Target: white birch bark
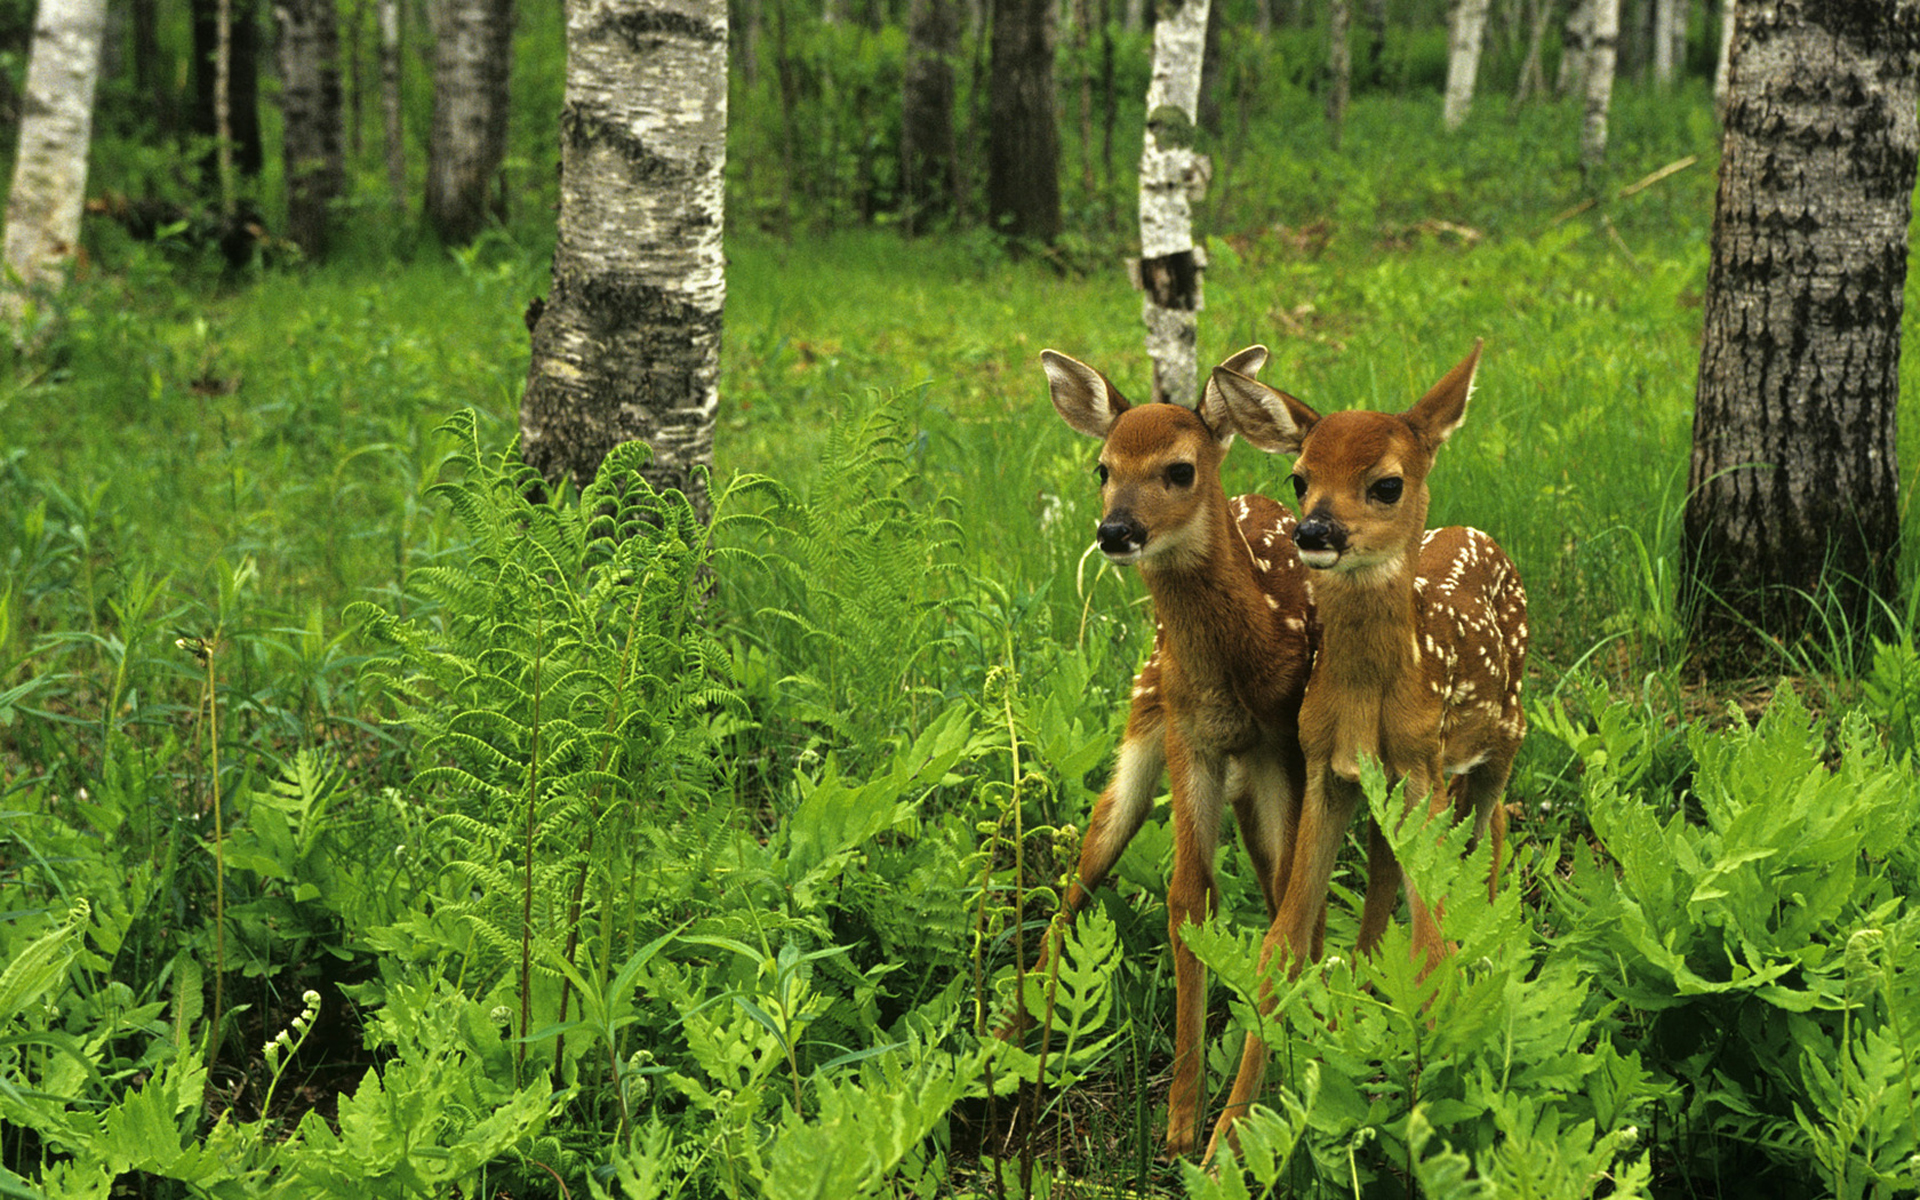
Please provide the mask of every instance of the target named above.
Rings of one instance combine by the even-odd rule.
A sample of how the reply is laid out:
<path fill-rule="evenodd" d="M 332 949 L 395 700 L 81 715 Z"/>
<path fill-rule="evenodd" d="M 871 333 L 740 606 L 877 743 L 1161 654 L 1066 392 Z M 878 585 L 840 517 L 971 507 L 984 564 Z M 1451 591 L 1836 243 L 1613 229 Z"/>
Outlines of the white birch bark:
<path fill-rule="evenodd" d="M 1652 70 L 1655 83 L 1663 87 L 1671 85 L 1676 73 L 1679 52 L 1684 49 L 1683 41 L 1676 36 L 1676 30 L 1684 30 L 1682 0 L 1654 0 L 1653 8 L 1652 51 Z"/>
<path fill-rule="evenodd" d="M 1203 195 L 1212 170 L 1209 160 L 1193 148 L 1209 0 L 1187 0 L 1163 10 L 1155 26 L 1153 68 L 1146 99 L 1147 119 L 1140 170 L 1139 216 L 1142 247 L 1138 282 L 1145 293 L 1143 308 L 1147 350 L 1154 363 L 1153 400 L 1191 404 L 1197 394 L 1197 314 L 1203 306 L 1204 252 L 1193 241 L 1192 203 Z"/>
<path fill-rule="evenodd" d="M 407 181 L 401 87 L 401 29 L 399 0 L 378 0 L 382 105 L 383 113 L 383 146 L 392 205 L 396 212 L 404 213 L 407 205 Z"/>
<path fill-rule="evenodd" d="M 1490 0 L 1456 0 L 1452 12 L 1449 36 L 1449 63 L 1443 110 L 1443 125 L 1448 130 L 1458 129 L 1464 122 L 1472 103 Z"/>
<path fill-rule="evenodd" d="M 85 194 L 93 103 L 106 18 L 105 0 L 40 0 L 22 106 L 19 148 L 6 215 L 4 250 L 7 286 L 0 293 L 9 325 L 17 329 L 30 291 L 58 286 L 77 246 Z"/>
<path fill-rule="evenodd" d="M 1606 155 L 1611 96 L 1615 70 L 1620 0 L 1590 0 L 1592 22 L 1586 68 L 1585 108 L 1581 140 L 1581 156 L 1584 167 L 1593 168 L 1603 163 Z"/>
<path fill-rule="evenodd" d="M 562 182 L 551 294 L 532 323 L 532 361 L 520 413 L 523 458 L 551 480 L 591 481 L 608 448 L 625 441 L 644 440 L 654 453 L 645 474 L 658 486 L 681 489 L 705 517 L 707 500 L 702 470 L 711 466 L 724 300 L 723 201 L 728 74 L 728 9 L 725 0 L 568 0 L 568 80 L 561 118 Z"/>
<path fill-rule="evenodd" d="M 1556 92 L 1563 97 L 1584 93 L 1589 59 L 1593 8 L 1597 0 L 1571 0 L 1563 28 L 1563 48 L 1556 80 Z"/>

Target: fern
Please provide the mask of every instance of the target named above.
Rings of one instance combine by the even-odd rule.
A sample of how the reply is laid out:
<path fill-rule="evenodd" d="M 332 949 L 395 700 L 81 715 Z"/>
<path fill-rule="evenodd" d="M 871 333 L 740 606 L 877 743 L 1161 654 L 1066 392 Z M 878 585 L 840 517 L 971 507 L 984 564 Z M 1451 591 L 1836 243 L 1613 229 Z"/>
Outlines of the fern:
<path fill-rule="evenodd" d="M 443 865 L 440 908 L 464 924 L 470 938 L 458 948 L 493 973 L 520 958 L 524 992 L 554 952 L 568 958 L 581 932 L 599 941 L 591 962 L 616 963 L 645 939 L 628 848 L 656 823 L 705 804 L 723 773 L 709 727 L 710 713 L 742 710 L 724 652 L 697 619 L 712 549 L 685 496 L 655 491 L 638 473 L 647 450 L 636 443 L 615 448 L 577 501 L 533 502 L 529 470 L 480 448 L 473 414 L 463 411 L 443 427 L 457 442 L 452 476 L 431 490 L 457 517 L 466 534 L 465 552 L 413 573 L 408 585 L 425 603 L 404 617 L 371 604 L 354 605 L 348 615 L 387 650 L 371 669 L 417 742 L 416 786 L 446 812 L 431 832 Z M 725 526 L 730 492 L 715 499 L 716 523 Z"/>
<path fill-rule="evenodd" d="M 890 401 L 875 398 L 857 407 L 830 426 L 810 495 L 766 486 L 769 503 L 759 531 L 769 571 L 764 578 L 734 583 L 743 605 L 756 613 L 755 638 L 775 656 L 785 673 L 777 685 L 803 722 L 826 735 L 830 746 L 846 750 L 880 746 L 922 722 L 947 690 L 941 660 L 959 636 L 953 622 L 965 601 L 955 556 L 960 534 L 943 498 L 930 497 L 913 460 L 913 441 Z"/>

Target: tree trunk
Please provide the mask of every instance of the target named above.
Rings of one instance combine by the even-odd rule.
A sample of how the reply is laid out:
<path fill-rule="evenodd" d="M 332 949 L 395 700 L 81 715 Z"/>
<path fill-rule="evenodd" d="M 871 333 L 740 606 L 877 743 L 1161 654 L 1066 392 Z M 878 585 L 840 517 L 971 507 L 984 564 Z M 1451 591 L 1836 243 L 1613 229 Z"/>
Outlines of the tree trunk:
<path fill-rule="evenodd" d="M 1455 0 L 1450 25 L 1448 71 L 1443 110 L 1443 125 L 1449 131 L 1458 129 L 1464 122 L 1472 103 L 1489 4 L 1489 0 Z"/>
<path fill-rule="evenodd" d="M 1542 65 L 1545 34 L 1553 9 L 1552 0 L 1534 0 L 1535 6 L 1528 39 L 1528 48 L 1520 69 L 1514 100 L 1516 106 L 1546 92 Z"/>
<path fill-rule="evenodd" d="M 1386 0 L 1363 0 L 1362 19 L 1366 35 L 1367 52 L 1363 78 L 1369 87 L 1380 87 L 1385 82 L 1385 52 L 1388 17 Z"/>
<path fill-rule="evenodd" d="M 954 132 L 955 79 L 954 62 L 959 50 L 959 15 L 953 0 L 911 0 L 907 28 L 907 53 L 902 86 L 903 121 L 900 153 L 905 230 L 910 236 L 923 230 L 923 220 L 952 214 L 957 180 L 957 150 Z"/>
<path fill-rule="evenodd" d="M 381 35 L 380 59 L 383 121 L 383 146 L 392 207 L 396 213 L 404 214 L 407 207 L 407 174 L 402 101 L 402 37 L 399 0 L 378 0 L 378 13 Z"/>
<path fill-rule="evenodd" d="M 435 6 L 434 104 L 428 156 L 425 214 L 444 242 L 464 244 L 479 234 L 490 218 L 504 215 L 496 180 L 506 152 L 514 0 L 440 0 Z"/>
<path fill-rule="evenodd" d="M 275 10 L 280 26 L 279 62 L 281 71 L 287 206 L 287 235 L 310 259 L 324 256 L 329 238 L 331 206 L 344 192 L 345 168 L 342 146 L 342 95 L 338 59 L 337 17 L 333 0 L 276 0 Z"/>
<path fill-rule="evenodd" d="M 1146 98 L 1147 119 L 1139 176 L 1139 216 L 1142 247 L 1137 279 L 1145 294 L 1143 309 L 1147 350 L 1154 363 L 1153 401 L 1192 404 L 1197 396 L 1197 313 L 1203 306 L 1204 252 L 1194 243 L 1191 204 L 1202 196 L 1211 171 L 1209 160 L 1194 150 L 1195 120 L 1210 0 L 1186 0 L 1163 8 L 1155 25 L 1152 75 Z"/>
<path fill-rule="evenodd" d="M 194 131 L 230 155 L 229 169 L 242 178 L 257 179 L 265 161 L 264 143 L 259 117 L 258 94 L 258 24 L 255 0 L 194 0 L 192 7 L 195 100 Z M 207 155 L 203 165 L 203 184 L 227 206 L 238 180 L 222 178 L 218 150 Z M 219 112 L 224 104 L 225 118 Z"/>
<path fill-rule="evenodd" d="M 1652 65 L 1654 82 L 1665 88 L 1673 83 L 1684 56 L 1686 15 L 1683 0 L 1654 0 L 1652 8 Z"/>
<path fill-rule="evenodd" d="M 1738 0 L 1722 0 L 1719 48 L 1714 83 L 1714 96 L 1717 116 L 1723 119 L 1728 99 L 1733 38 L 1737 20 Z"/>
<path fill-rule="evenodd" d="M 9 280 L 1 293 L 9 326 L 18 334 L 30 290 L 57 288 L 76 251 L 85 196 L 93 107 L 106 19 L 106 0 L 41 0 L 35 23 L 22 108 L 18 150 L 6 214 L 4 258 Z"/>
<path fill-rule="evenodd" d="M 1587 60 L 1585 67 L 1584 114 L 1581 138 L 1581 155 L 1583 166 L 1591 171 L 1603 164 L 1606 154 L 1610 105 L 1615 72 L 1615 62 L 1620 0 L 1588 0 L 1592 22 L 1589 32 Z"/>
<path fill-rule="evenodd" d="M 1684 571 L 1694 590 L 1694 643 L 1704 654 L 1753 649 L 1808 632 L 1815 605 L 1832 598 L 1830 629 L 1859 638 L 1876 625 L 1874 597 L 1894 594 L 1899 527 L 1896 415 L 1908 226 L 1920 144 L 1916 129 L 1916 69 L 1920 67 L 1920 0 L 1747 0 L 1741 5 L 1713 231 L 1683 550 Z"/>
<path fill-rule="evenodd" d="M 1585 94 L 1590 59 L 1593 16 L 1593 11 L 1599 0 L 1570 0 L 1563 29 L 1562 53 L 1556 79 L 1555 92 L 1564 97 Z"/>
<path fill-rule="evenodd" d="M 532 323 L 532 361 L 520 415 L 523 457 L 549 480 L 585 486 L 612 445 L 635 439 L 649 442 L 654 455 L 646 475 L 657 487 L 681 489 L 704 518 L 709 509 L 704 470 L 711 466 L 725 282 L 723 248 L 728 11 L 724 0 L 568 0 L 568 80 L 561 119 L 562 182 L 551 296 Z"/>
<path fill-rule="evenodd" d="M 1061 231 L 1058 175 L 1059 147 L 1054 108 L 1053 68 L 1054 44 L 1052 0 L 993 0 L 988 145 L 988 215 L 992 228 L 1012 237 L 1051 244 Z"/>
<path fill-rule="evenodd" d="M 1329 0 L 1329 83 L 1327 101 L 1327 116 L 1332 147 L 1339 149 L 1345 115 L 1350 96 L 1352 72 L 1349 40 L 1350 22 L 1350 0 Z"/>

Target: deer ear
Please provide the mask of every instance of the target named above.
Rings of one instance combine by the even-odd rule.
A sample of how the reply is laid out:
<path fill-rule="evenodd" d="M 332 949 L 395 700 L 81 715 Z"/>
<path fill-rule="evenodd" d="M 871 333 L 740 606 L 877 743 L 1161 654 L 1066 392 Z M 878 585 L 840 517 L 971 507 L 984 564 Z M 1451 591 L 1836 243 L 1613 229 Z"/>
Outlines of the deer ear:
<path fill-rule="evenodd" d="M 1243 375 L 1256 376 L 1269 360 L 1269 351 L 1264 345 L 1254 344 L 1225 359 L 1221 365 Z"/>
<path fill-rule="evenodd" d="M 1068 426 L 1086 435 L 1104 440 L 1117 420 L 1131 405 L 1099 371 L 1066 355 L 1048 349 L 1041 352 L 1041 362 L 1048 378 L 1053 406 Z"/>
<path fill-rule="evenodd" d="M 1318 413 L 1296 398 L 1249 377 L 1224 364 L 1209 377 L 1203 405 L 1216 400 L 1231 413 L 1231 426 L 1258 448 L 1267 452 L 1297 453 L 1307 434 L 1320 418 Z"/>
<path fill-rule="evenodd" d="M 1430 447 L 1436 448 L 1445 442 L 1464 420 L 1484 339 L 1476 339 L 1471 352 L 1409 410 L 1402 415 Z"/>

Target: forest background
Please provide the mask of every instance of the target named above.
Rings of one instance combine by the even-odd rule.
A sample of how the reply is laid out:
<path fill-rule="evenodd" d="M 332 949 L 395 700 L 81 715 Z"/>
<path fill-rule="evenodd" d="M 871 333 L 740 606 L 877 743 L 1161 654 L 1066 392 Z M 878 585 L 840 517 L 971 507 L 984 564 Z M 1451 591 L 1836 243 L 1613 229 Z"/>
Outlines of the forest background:
<path fill-rule="evenodd" d="M 1051 911 L 1151 635 L 1139 583 L 1083 555 L 1098 508 L 1089 448 L 1046 405 L 1036 352 L 1054 345 L 1144 392 L 1138 299 L 1125 280 L 1148 39 L 1116 12 L 1058 48 L 1065 230 L 1050 245 L 1012 244 L 985 226 L 973 173 L 951 218 L 906 237 L 895 192 L 903 15 L 756 7 L 763 69 L 735 74 L 729 135 L 728 298 L 711 533 L 616 454 L 585 502 L 534 505 L 509 454 L 528 357 L 523 312 L 546 285 L 563 59 L 559 13 L 520 12 L 501 212 L 475 239 L 445 246 L 393 208 L 370 105 L 349 105 L 350 180 L 323 259 L 276 238 L 283 189 L 270 155 L 254 196 L 264 236 L 235 269 L 201 223 L 200 144 L 154 137 L 152 111 L 110 70 L 97 108 L 84 262 L 7 374 L 0 419 L 0 1195 L 1269 1195 L 1909 1194 L 1920 1187 L 1920 876 L 1913 522 L 1885 637 L 1817 627 L 1746 683 L 1702 685 L 1674 580 L 1718 136 L 1710 90 L 1714 16 L 1694 7 L 1683 70 L 1663 85 L 1626 38 L 1605 163 L 1582 167 L 1574 102 L 1512 99 L 1528 46 L 1518 7 L 1495 12 L 1475 110 L 1456 133 L 1441 129 L 1446 32 L 1439 4 L 1393 2 L 1333 149 L 1323 105 L 1324 12 L 1305 2 L 1262 15 L 1226 3 L 1202 141 L 1215 173 L 1198 221 L 1211 258 L 1200 362 L 1260 340 L 1276 351 L 1265 377 L 1320 406 L 1404 406 L 1479 336 L 1488 343 L 1473 413 L 1436 468 L 1434 520 L 1491 530 L 1518 562 L 1533 601 L 1528 740 L 1512 785 L 1514 861 L 1493 903 L 1476 860 L 1404 847 L 1426 894 L 1445 896 L 1454 967 L 1413 980 L 1401 925 L 1374 961 L 1352 959 L 1356 850 L 1329 914 L 1329 967 L 1284 994 L 1265 1109 L 1219 1176 L 1155 1159 L 1168 1059 L 1164 823 L 1149 823 L 1068 945 L 1044 1056 L 980 1036 Z M 1234 1015 L 1211 1031 L 1213 1079 L 1232 1072 L 1263 922 L 1259 891 L 1229 845 L 1222 918 L 1195 939 Z M 432 97 L 417 59 L 403 75 L 413 191 Z M 960 75 L 963 146 L 981 143 L 978 30 Z M 1227 490 L 1280 491 L 1276 464 L 1237 449 Z M 373 38 L 369 8 L 342 12 L 344 52 Z M 13 4 L 8 43 L 17 79 L 28 14 Z M 133 197 L 172 205 L 148 225 L 126 219 Z M 184 62 L 185 14 L 161 26 Z"/>

